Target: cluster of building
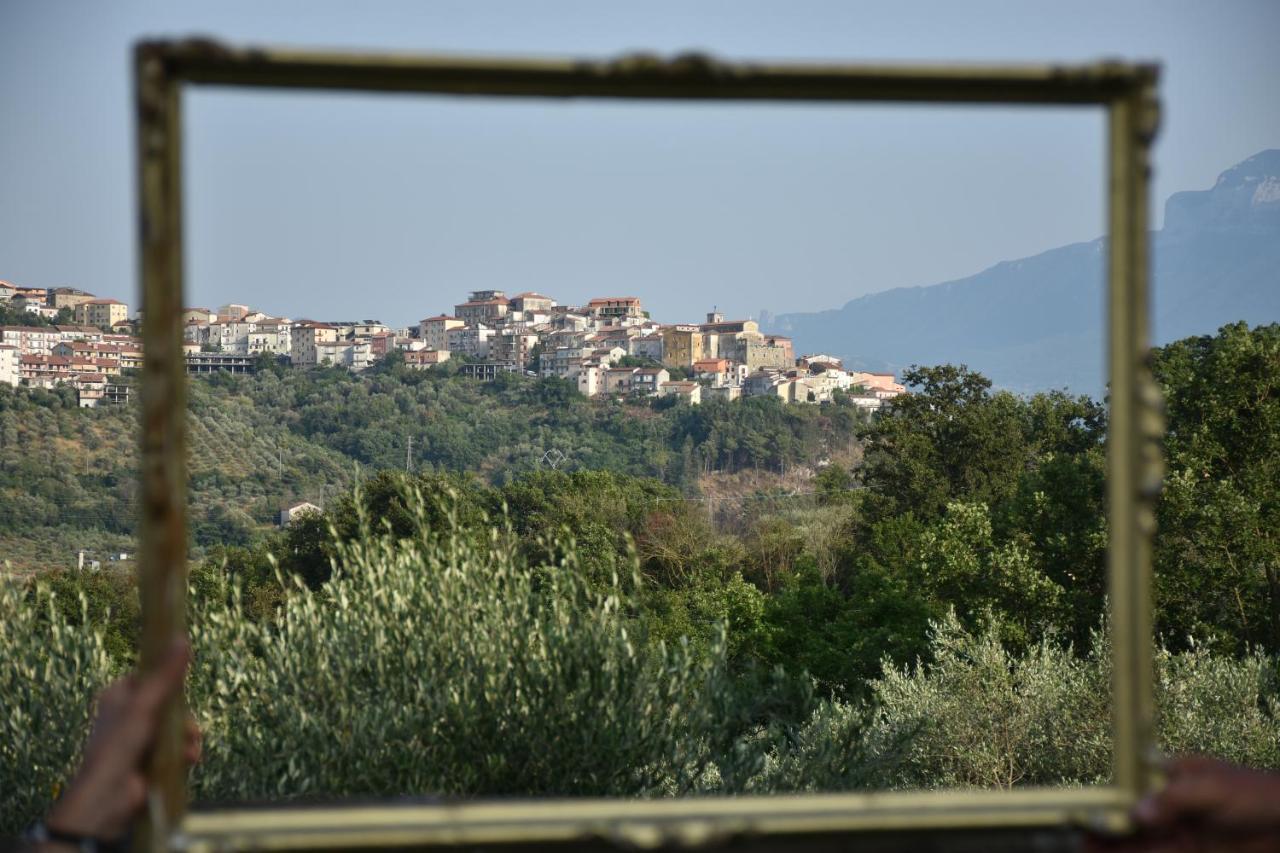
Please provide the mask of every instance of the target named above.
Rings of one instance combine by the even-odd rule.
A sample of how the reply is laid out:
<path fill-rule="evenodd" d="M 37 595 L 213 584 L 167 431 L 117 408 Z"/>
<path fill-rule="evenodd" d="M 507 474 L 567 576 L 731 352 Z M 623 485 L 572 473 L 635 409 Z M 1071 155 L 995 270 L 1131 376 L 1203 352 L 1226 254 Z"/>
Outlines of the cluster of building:
<path fill-rule="evenodd" d="M 774 395 L 788 402 L 827 403 L 838 391 L 866 409 L 877 410 L 884 401 L 905 391 L 892 375 L 846 371 L 839 359 L 824 355 L 796 358 L 790 338 L 761 331 L 756 320 L 728 320 L 715 310 L 706 315 L 705 322 L 665 324 L 653 321 L 635 296 L 593 298 L 584 305 L 562 305 L 541 293 L 527 292 L 508 297 L 502 290 L 473 291 L 467 301 L 455 305 L 453 314 L 424 318 L 403 348 L 409 365 L 426 368 L 460 354 L 469 360 L 460 370 L 483 379 L 505 372 L 527 371 L 573 381 L 583 395 L 677 396 L 693 404 L 715 397 L 731 400 L 741 396 Z"/>
<path fill-rule="evenodd" d="M 134 386 L 119 380 L 123 371 L 142 367 L 142 347 L 135 334 L 137 326 L 128 318 L 128 306 L 114 299 L 100 299 L 91 294 L 72 288 L 31 288 L 0 281 L 0 302 L 48 320 L 67 319 L 68 312 L 73 323 L 38 326 L 16 325 L 0 326 L 0 384 L 48 388 L 65 384 L 75 389 L 81 406 L 89 407 L 104 402 L 124 402 L 131 398 Z"/>
<path fill-rule="evenodd" d="M 233 357 L 252 358 L 267 354 L 289 359 L 292 364 L 305 367 L 328 365 L 342 366 L 359 372 L 410 338 L 409 330 L 396 331 L 377 321 L 342 321 L 320 322 L 271 316 L 242 304 L 227 304 L 214 311 L 204 308 L 184 309 L 182 320 L 188 358 L 203 353 L 205 357 L 200 359 L 215 370 L 219 360 L 211 355 L 228 356 L 221 361 L 234 365 L 240 363 Z"/>
<path fill-rule="evenodd" d="M 130 334 L 136 331 L 136 325 L 128 317 L 129 312 L 126 304 L 117 300 L 97 297 L 90 293 L 72 287 L 43 288 L 19 286 L 5 281 L 0 281 L 0 301 L 16 308 L 51 321 L 58 319 L 66 308 L 72 322 L 79 325 L 89 325 L 121 334 Z"/>
<path fill-rule="evenodd" d="M 251 372 L 262 354 L 273 355 L 301 367 L 333 365 L 359 372 L 394 350 L 410 368 L 427 369 L 454 359 L 461 374 L 488 381 L 506 372 L 568 379 L 585 395 L 675 396 L 694 404 L 713 398 L 771 395 L 793 403 L 824 403 L 842 394 L 857 405 L 873 411 L 905 389 L 890 374 L 846 371 L 838 358 L 821 354 L 796 357 L 790 338 L 761 331 L 756 320 L 729 320 L 714 310 L 700 323 L 659 323 L 652 320 L 637 297 L 601 297 L 580 305 L 563 305 L 543 294 L 528 291 L 509 297 L 501 290 L 481 290 L 453 307 L 453 313 L 427 317 L 414 327 L 395 329 L 376 321 L 319 321 L 272 316 L 242 304 L 183 310 L 182 321 L 188 373 Z M 81 389 L 83 406 L 121 397 L 110 380 L 125 368 L 140 366 L 142 349 L 125 304 L 69 288 L 21 288 L 0 281 L 0 298 L 34 313 L 56 318 L 64 307 L 75 313 L 76 325 L 0 328 L 0 382 L 48 387 L 63 381 Z"/>

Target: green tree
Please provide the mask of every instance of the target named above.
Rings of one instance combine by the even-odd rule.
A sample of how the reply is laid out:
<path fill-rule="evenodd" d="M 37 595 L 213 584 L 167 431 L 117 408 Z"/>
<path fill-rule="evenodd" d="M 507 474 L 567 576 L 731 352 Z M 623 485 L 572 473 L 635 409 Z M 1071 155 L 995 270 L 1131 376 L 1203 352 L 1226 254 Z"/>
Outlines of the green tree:
<path fill-rule="evenodd" d="M 875 421 L 866 433 L 866 462 L 862 477 L 871 497 L 866 506 L 872 520 L 908 510 L 925 519 L 940 516 L 950 501 L 958 499 L 989 504 L 1011 496 L 1027 463 L 1030 449 L 1026 438 L 1024 402 L 1008 392 L 991 393 L 991 381 L 963 366 L 942 365 L 934 367 L 913 367 L 903 374 L 903 382 L 914 390 L 896 399 L 887 413 Z"/>
<path fill-rule="evenodd" d="M 1168 425 L 1166 448 L 1168 471 L 1159 507 L 1156 545 L 1158 629 L 1176 646 L 1189 635 L 1210 638 L 1235 651 L 1251 645 L 1280 650 L 1280 324 L 1252 328 L 1241 322 L 1223 327 L 1216 335 L 1185 339 L 1153 351 L 1152 365 L 1167 401 Z"/>

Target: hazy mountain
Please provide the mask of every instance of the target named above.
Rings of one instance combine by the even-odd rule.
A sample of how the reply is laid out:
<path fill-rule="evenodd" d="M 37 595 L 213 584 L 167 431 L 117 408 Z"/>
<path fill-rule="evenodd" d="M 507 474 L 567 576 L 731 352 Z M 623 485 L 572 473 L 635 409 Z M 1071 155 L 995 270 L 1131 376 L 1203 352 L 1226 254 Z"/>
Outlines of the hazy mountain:
<path fill-rule="evenodd" d="M 861 367 L 899 370 L 912 363 L 964 363 L 986 374 L 1003 387 L 1026 391 L 1062 386 L 1097 395 L 1103 387 L 1104 355 L 1102 330 L 1105 239 L 1065 246 L 1029 258 L 1003 262 L 973 276 L 927 287 L 901 288 L 860 297 L 830 311 L 779 315 L 771 320 L 769 330 L 793 335 L 797 352 L 829 352 Z M 1280 321 L 1280 148 L 1262 152 L 1223 173 L 1210 190 L 1175 193 L 1167 202 L 1163 229 L 1154 233 L 1153 331 L 1155 343 L 1211 332 L 1226 323 L 1244 319 L 1252 324 Z"/>

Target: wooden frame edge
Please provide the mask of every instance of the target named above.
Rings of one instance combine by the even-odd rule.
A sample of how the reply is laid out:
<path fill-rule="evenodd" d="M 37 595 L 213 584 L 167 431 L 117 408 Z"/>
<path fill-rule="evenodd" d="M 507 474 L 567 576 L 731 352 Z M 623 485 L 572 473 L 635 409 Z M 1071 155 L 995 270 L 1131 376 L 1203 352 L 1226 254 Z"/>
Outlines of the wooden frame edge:
<path fill-rule="evenodd" d="M 333 53 L 225 47 L 210 40 L 144 41 L 135 47 L 140 256 L 144 325 L 141 545 L 138 558 L 144 622 L 139 666 L 150 670 L 185 629 L 186 504 L 184 367 L 181 344 L 182 270 L 181 89 L 187 83 L 285 88 L 478 95 L 659 99 L 1099 105 L 1108 113 L 1108 335 L 1111 390 L 1108 453 L 1109 588 L 1113 649 L 1114 784 L 1081 789 L 830 794 L 760 798 L 698 798 L 662 801 L 594 800 L 302 809 L 294 807 L 185 814 L 186 792 L 181 756 L 182 704 L 170 705 L 150 769 L 152 808 L 137 837 L 139 849 L 225 849 L 564 843 L 574 839 L 638 846 L 693 845 L 726 837 L 758 839 L 787 834 L 839 835 L 852 832 L 1080 825 L 1121 832 L 1131 803 L 1156 784 L 1153 732 L 1150 580 L 1154 506 L 1162 475 L 1159 442 L 1163 432 L 1159 394 L 1148 365 L 1148 196 L 1150 147 L 1158 124 L 1155 65 L 1109 62 L 1072 66 L 868 66 L 725 63 L 697 54 L 665 59 L 641 54 L 612 61 L 524 60 Z"/>

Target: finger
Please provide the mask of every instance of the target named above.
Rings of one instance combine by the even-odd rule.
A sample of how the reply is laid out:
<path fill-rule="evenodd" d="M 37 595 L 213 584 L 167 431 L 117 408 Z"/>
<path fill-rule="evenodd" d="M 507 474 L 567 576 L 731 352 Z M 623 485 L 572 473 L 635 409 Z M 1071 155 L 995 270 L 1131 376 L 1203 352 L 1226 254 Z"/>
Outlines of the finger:
<path fill-rule="evenodd" d="M 114 796 L 100 805 L 106 810 L 107 823 L 104 828 L 110 836 L 121 836 L 127 832 L 129 824 L 139 816 L 146 805 L 148 788 L 145 778 L 140 773 L 131 773 L 122 780 Z"/>
<path fill-rule="evenodd" d="M 134 686 L 132 677 L 125 676 L 112 682 L 98 696 L 97 704 L 99 716 L 115 715 L 129 704 Z"/>
<path fill-rule="evenodd" d="M 188 714 L 186 722 L 184 757 L 189 765 L 193 765 L 199 762 L 202 752 L 202 735 L 194 718 Z"/>
<path fill-rule="evenodd" d="M 133 710 L 150 718 L 164 702 L 171 698 L 181 689 L 190 656 L 190 649 L 186 639 L 176 640 L 154 670 L 140 677 L 134 696 Z"/>
<path fill-rule="evenodd" d="M 1182 776 L 1197 775 L 1229 769 L 1231 766 L 1219 759 L 1205 755 L 1191 755 L 1181 757 L 1167 762 L 1163 768 L 1167 778 L 1171 780 Z"/>
<path fill-rule="evenodd" d="M 1222 807 L 1230 797 L 1230 792 L 1221 775 L 1212 773 L 1196 775 L 1184 774 L 1173 779 L 1159 792 L 1143 800 L 1134 810 L 1134 816 L 1140 824 L 1151 827 L 1168 826 L 1180 820 L 1201 815 Z"/>
<path fill-rule="evenodd" d="M 156 736 L 156 727 L 160 706 L 181 688 L 190 650 L 184 639 L 175 642 L 155 669 L 144 675 L 133 675 L 133 688 L 128 707 L 122 710 L 113 733 L 114 747 L 109 751 L 114 763 L 121 766 L 133 766 L 150 747 Z"/>

